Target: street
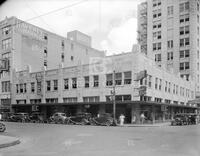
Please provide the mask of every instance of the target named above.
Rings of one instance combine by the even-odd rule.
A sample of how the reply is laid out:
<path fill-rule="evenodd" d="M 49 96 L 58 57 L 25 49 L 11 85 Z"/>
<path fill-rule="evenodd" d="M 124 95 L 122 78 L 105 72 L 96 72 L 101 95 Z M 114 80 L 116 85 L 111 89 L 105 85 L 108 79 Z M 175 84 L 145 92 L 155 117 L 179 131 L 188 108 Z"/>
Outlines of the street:
<path fill-rule="evenodd" d="M 68 125 L 48 124 L 23 123 L 18 123 L 6 122 L 7 131 L 0 135 L 4 135 L 20 137 L 21 143 L 18 145 L 6 148 L 0 149 L 0 156 L 64 156 L 68 155 L 73 156 L 112 156 L 110 155 L 119 156 L 129 156 L 127 155 L 143 156 L 200 156 L 200 151 L 199 147 L 200 143 L 200 125 L 178 126 L 147 127 L 114 127 L 92 126 L 82 126 Z"/>

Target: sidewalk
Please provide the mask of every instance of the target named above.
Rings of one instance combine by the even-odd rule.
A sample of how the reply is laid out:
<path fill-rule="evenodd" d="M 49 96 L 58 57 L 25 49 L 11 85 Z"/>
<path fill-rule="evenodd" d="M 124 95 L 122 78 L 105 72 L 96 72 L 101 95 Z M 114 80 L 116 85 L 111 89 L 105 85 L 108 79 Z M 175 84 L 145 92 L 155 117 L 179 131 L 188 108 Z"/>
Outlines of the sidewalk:
<path fill-rule="evenodd" d="M 163 122 L 165 123 L 161 123 L 147 124 L 125 124 L 121 127 L 158 127 L 169 126 L 172 124 L 169 122 Z"/>
<path fill-rule="evenodd" d="M 17 138 L 16 137 L 4 136 L 0 134 L 0 148 L 2 148 L 16 145 L 20 143 L 20 140 Z"/>

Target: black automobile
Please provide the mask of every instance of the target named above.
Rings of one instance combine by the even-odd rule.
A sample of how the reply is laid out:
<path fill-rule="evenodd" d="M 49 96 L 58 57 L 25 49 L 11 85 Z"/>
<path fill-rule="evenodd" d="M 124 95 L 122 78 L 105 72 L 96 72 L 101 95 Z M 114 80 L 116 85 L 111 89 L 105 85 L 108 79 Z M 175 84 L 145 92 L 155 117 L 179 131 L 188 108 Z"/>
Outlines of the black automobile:
<path fill-rule="evenodd" d="M 10 121 L 15 122 L 29 122 L 30 121 L 29 114 L 27 113 L 22 112 L 20 113 L 15 113 L 10 116 Z"/>
<path fill-rule="evenodd" d="M 171 124 L 172 126 L 177 125 L 188 125 L 189 123 L 189 119 L 188 114 L 178 114 L 174 116 L 174 118 L 171 122 Z"/>
<path fill-rule="evenodd" d="M 28 117 L 30 118 L 30 122 L 37 123 L 44 123 L 45 121 L 44 114 L 39 112 L 35 112 L 31 113 L 32 114 Z"/>
<path fill-rule="evenodd" d="M 90 124 L 91 114 L 92 113 L 78 113 L 78 114 L 74 116 L 70 116 L 69 118 L 69 122 L 67 123 L 71 124 L 84 125 L 89 125 Z"/>
<path fill-rule="evenodd" d="M 96 117 L 92 118 L 92 124 L 104 126 L 109 126 L 113 125 L 114 127 L 115 123 L 114 120 L 111 114 L 107 113 L 103 113 L 101 114 L 100 114 Z"/>

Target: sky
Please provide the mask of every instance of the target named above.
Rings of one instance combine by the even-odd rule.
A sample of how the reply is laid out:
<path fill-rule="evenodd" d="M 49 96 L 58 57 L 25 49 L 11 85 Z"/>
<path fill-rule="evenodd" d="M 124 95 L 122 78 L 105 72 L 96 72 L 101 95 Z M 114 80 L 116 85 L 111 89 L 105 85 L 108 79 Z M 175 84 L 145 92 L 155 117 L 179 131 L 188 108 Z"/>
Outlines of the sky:
<path fill-rule="evenodd" d="M 92 47 L 99 50 L 103 50 L 107 52 L 107 55 L 116 54 L 123 52 L 130 52 L 132 48 L 132 45 L 137 43 L 137 5 L 144 0 L 8 0 L 0 5 L 0 20 L 2 20 L 6 17 L 15 16 L 20 19 L 62 36 L 67 36 L 67 32 L 77 30 L 87 34 L 92 37 Z M 47 15 L 41 16 L 43 14 Z M 58 10 L 60 11 L 53 11 Z"/>

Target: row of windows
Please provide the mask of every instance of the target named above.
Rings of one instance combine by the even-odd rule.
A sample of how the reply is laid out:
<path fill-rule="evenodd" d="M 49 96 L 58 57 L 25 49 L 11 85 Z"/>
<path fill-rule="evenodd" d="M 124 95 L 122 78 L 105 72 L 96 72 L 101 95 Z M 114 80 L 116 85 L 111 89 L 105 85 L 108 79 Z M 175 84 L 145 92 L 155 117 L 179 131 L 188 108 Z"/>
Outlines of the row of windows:
<path fill-rule="evenodd" d="M 185 96 L 193 98 L 194 94 L 194 92 L 189 90 L 190 89 L 185 88 L 180 86 L 180 89 L 178 85 L 174 84 L 171 82 L 165 81 L 165 85 L 164 90 L 165 92 L 172 93 L 178 95 L 180 91 L 180 96 Z M 152 77 L 153 76 L 149 75 L 147 77 L 142 80 L 140 80 L 140 85 L 144 85 L 150 88 L 152 87 Z M 159 77 L 155 77 L 155 88 L 156 90 L 160 90 L 161 92 L 163 83 L 162 79 L 158 78 Z M 191 96 L 188 95 L 190 94 Z"/>
<path fill-rule="evenodd" d="M 190 55 L 190 53 L 188 49 L 186 50 L 181 50 L 180 53 L 180 58 L 188 58 Z M 167 60 L 173 60 L 173 52 L 167 52 Z M 155 61 L 157 62 L 161 61 L 161 54 L 155 54 Z"/>
<path fill-rule="evenodd" d="M 46 91 L 57 91 L 58 89 L 58 80 L 54 80 L 52 81 L 48 80 L 47 82 L 46 80 Z M 131 72 L 132 71 L 128 71 L 123 73 L 124 75 L 124 85 L 131 84 L 132 79 Z M 26 93 L 26 83 L 22 84 L 16 84 L 16 93 Z M 118 73 L 115 73 L 115 84 L 118 85 L 122 85 L 122 73 Z M 113 74 L 107 74 L 106 77 L 106 86 L 111 86 L 113 83 Z M 94 75 L 93 78 L 93 87 L 98 87 L 99 85 L 99 77 L 98 75 Z M 90 86 L 90 78 L 89 76 L 85 76 L 84 79 L 84 86 L 85 88 L 89 88 Z M 73 89 L 77 88 L 78 84 L 77 83 L 77 78 L 71 78 L 71 89 L 72 87 Z M 65 78 L 67 79 L 64 79 L 64 88 L 65 90 L 70 88 L 69 85 L 70 78 L 69 80 L 69 78 Z M 31 93 L 34 93 L 36 91 L 35 88 L 35 82 L 31 82 Z M 37 84 L 37 88 L 39 88 L 39 93 L 41 90 L 41 84 Z M 51 81 L 53 84 L 53 90 L 52 88 Z"/>
<path fill-rule="evenodd" d="M 122 85 L 122 74 L 124 74 L 124 83 L 125 85 L 130 84 L 131 84 L 132 79 L 131 72 L 132 71 L 126 71 L 128 72 L 120 73 L 115 73 L 115 85 Z M 113 84 L 113 74 L 107 74 L 106 77 L 106 86 L 112 86 Z"/>

